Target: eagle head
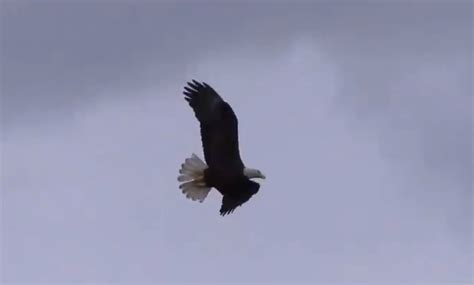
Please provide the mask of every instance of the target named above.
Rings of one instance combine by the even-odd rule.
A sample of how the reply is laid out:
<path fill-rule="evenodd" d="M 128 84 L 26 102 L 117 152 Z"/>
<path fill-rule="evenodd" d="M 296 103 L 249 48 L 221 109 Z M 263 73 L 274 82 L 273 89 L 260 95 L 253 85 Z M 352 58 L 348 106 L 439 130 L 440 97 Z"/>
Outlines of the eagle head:
<path fill-rule="evenodd" d="M 245 167 L 243 171 L 244 176 L 245 176 L 250 179 L 256 178 L 265 179 L 266 179 L 265 175 L 259 170 L 257 169 L 249 168 Z"/>

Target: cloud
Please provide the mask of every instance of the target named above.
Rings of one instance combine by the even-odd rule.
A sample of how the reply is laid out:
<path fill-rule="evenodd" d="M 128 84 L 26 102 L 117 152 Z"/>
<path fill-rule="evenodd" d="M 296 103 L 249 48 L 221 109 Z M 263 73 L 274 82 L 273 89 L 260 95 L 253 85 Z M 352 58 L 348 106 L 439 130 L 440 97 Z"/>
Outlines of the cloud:
<path fill-rule="evenodd" d="M 385 20 L 388 10 L 371 6 L 355 9 L 328 5 L 314 21 L 327 23 L 311 32 L 312 24 L 303 20 L 291 25 L 306 6 L 288 12 L 274 8 L 283 18 L 264 13 L 263 4 L 246 23 L 257 25 L 255 31 L 239 30 L 235 42 L 222 27 L 221 45 L 201 46 L 181 60 L 171 56 L 191 49 L 180 50 L 175 42 L 167 42 L 175 51 L 149 53 L 141 60 L 133 61 L 133 72 L 127 69 L 128 65 L 103 63 L 98 82 L 115 66 L 107 83 L 90 84 L 87 91 L 78 91 L 67 104 L 49 106 L 58 110 L 47 124 L 35 121 L 36 115 L 11 102 L 13 93 L 7 91 L 9 107 L 26 112 L 27 124 L 8 122 L 8 131 L 2 135 L 2 253 L 4 280 L 8 282 L 193 282 L 204 281 L 224 283 L 235 282 L 442 282 L 469 281 L 472 262 L 472 200 L 469 126 L 470 69 L 462 41 L 451 41 L 454 52 L 446 52 L 446 43 L 425 58 L 419 58 L 416 52 L 407 52 L 406 45 L 423 33 L 430 35 L 449 21 L 430 18 L 424 24 L 386 44 L 391 37 L 380 32 L 385 29 L 408 29 L 397 16 L 405 15 L 408 23 L 420 15 L 400 6 Z M 193 78 L 208 82 L 231 103 L 239 117 L 241 153 L 245 162 L 264 171 L 267 177 L 258 195 L 225 219 L 219 216 L 220 196 L 214 190 L 203 204 L 190 202 L 180 193 L 176 179 L 179 166 L 191 152 L 201 153 L 198 124 L 180 94 L 185 81 Z M 51 85 L 40 101 L 48 106 L 84 72 L 67 73 L 75 63 L 64 68 L 66 82 Z M 119 10 L 147 24 L 157 12 L 131 9 L 132 5 Z M 115 14 L 105 9 L 85 7 L 86 14 L 97 13 L 107 24 Z M 356 30 L 369 26 L 380 33 L 360 35 L 348 32 L 351 24 Z M 187 42 L 214 43 L 199 39 L 198 28 L 190 28 Z M 347 22 L 341 26 L 330 26 L 331 11 Z M 426 47 L 427 37 L 412 43 L 416 51 Z M 381 42 L 381 47 L 373 52 L 365 48 L 372 42 Z M 113 47 L 99 37 L 101 53 Z M 441 35 L 447 34 L 463 23 L 454 21 Z M 185 16 L 170 8 L 167 19 Z M 151 27 L 137 40 L 140 44 L 155 29 Z M 78 54 L 80 50 L 71 46 L 64 49 L 66 54 Z M 224 18 L 233 10 L 214 8 Z M 439 15 L 440 11 L 430 6 L 427 15 Z M 146 25 L 132 25 L 128 35 Z M 121 24 L 98 31 L 120 30 Z M 26 87 L 25 96 L 31 99 L 34 93 Z M 118 46 L 126 40 L 117 38 L 111 41 Z M 77 15 L 75 30 L 84 22 Z M 198 25 L 215 26 L 215 20 Z M 161 35 L 170 28 L 159 27 Z M 54 73 L 43 74 L 45 78 L 53 78 Z M 204 34 L 212 40 L 212 30 Z M 20 92 L 13 84 L 10 91 Z M 381 14 L 369 13 L 373 8 Z M 11 77 L 3 77 L 11 85 Z"/>

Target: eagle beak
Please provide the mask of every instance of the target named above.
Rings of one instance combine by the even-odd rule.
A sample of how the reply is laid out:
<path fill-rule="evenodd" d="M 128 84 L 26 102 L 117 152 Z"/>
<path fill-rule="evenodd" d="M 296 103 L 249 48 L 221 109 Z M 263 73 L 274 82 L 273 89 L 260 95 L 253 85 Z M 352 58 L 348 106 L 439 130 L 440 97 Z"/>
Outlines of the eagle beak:
<path fill-rule="evenodd" d="M 262 179 L 266 179 L 266 176 L 262 173 L 260 177 Z"/>

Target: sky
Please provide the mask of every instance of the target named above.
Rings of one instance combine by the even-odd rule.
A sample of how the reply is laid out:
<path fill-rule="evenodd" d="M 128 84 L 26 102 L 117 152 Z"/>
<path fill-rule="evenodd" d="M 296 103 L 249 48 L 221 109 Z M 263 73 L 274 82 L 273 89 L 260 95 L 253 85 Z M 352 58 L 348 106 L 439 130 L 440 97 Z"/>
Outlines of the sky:
<path fill-rule="evenodd" d="M 285 284 L 370 283 L 374 284 L 469 283 L 473 277 L 472 149 L 473 7 L 472 1 L 254 1 L 231 1 L 225 4 L 214 1 L 0 1 L 1 164 L 1 280 L 3 284 L 27 283 L 32 284 L 110 283 L 141 284 L 259 284 L 266 282 Z M 248 167 L 261 169 L 266 176 L 258 193 L 231 215 L 220 217 L 221 195 L 213 189 L 203 204 L 186 199 L 178 187 L 177 177 L 180 164 L 193 153 L 203 157 L 198 124 L 180 92 L 190 78 L 209 83 L 230 103 L 238 117 L 241 156 Z"/>

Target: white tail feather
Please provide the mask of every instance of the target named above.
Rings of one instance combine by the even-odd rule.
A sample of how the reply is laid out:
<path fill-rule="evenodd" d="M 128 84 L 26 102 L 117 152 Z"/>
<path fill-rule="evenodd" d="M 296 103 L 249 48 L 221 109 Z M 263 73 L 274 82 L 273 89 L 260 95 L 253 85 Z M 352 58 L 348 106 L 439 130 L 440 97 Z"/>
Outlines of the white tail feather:
<path fill-rule="evenodd" d="M 185 194 L 187 198 L 193 200 L 193 201 L 198 200 L 202 203 L 204 201 L 211 189 L 211 188 L 206 186 L 204 180 L 204 172 L 207 168 L 206 163 L 193 153 L 191 157 L 186 159 L 184 163 L 181 165 L 181 169 L 179 171 L 180 175 L 177 178 L 179 182 L 185 182 L 180 184 L 179 188 L 182 189 L 183 194 Z"/>

